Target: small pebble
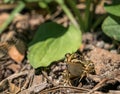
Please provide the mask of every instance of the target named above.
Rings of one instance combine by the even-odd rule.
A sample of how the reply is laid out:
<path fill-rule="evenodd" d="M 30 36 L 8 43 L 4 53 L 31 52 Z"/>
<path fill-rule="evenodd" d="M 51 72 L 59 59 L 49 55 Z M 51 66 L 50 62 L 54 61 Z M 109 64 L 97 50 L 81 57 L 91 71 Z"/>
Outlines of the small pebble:
<path fill-rule="evenodd" d="M 61 70 L 65 70 L 66 68 L 66 66 L 62 66 L 61 69 Z"/>
<path fill-rule="evenodd" d="M 105 44 L 104 41 L 100 41 L 98 42 L 97 42 L 96 46 L 102 48 L 103 48 Z"/>
<path fill-rule="evenodd" d="M 118 84 L 117 89 L 120 90 L 120 85 L 119 86 Z"/>
<path fill-rule="evenodd" d="M 104 48 L 105 49 L 110 49 L 111 45 L 107 43 L 105 43 Z"/>
<path fill-rule="evenodd" d="M 48 77 L 50 78 L 48 79 L 53 80 L 51 76 Z"/>
<path fill-rule="evenodd" d="M 112 50 L 109 52 L 117 54 L 117 50 Z"/>
<path fill-rule="evenodd" d="M 53 72 L 58 71 L 60 69 L 57 65 L 52 71 Z"/>

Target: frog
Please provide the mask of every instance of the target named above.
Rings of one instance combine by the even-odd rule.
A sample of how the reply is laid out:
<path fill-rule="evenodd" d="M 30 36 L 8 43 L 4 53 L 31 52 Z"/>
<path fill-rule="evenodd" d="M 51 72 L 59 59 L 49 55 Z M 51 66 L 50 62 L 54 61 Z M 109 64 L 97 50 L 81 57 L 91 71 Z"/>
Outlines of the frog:
<path fill-rule="evenodd" d="M 94 73 L 94 66 L 93 62 L 89 60 L 85 60 L 84 56 L 81 56 L 77 53 L 71 53 L 73 54 L 67 53 L 65 56 L 65 62 L 67 67 L 66 71 L 66 75 L 67 75 L 65 79 L 69 81 L 66 82 L 70 83 L 69 80 L 69 79 L 77 77 L 81 77 L 80 78 L 79 82 L 80 81 L 84 78 L 83 77 L 87 76 L 87 74 L 92 73 Z"/>

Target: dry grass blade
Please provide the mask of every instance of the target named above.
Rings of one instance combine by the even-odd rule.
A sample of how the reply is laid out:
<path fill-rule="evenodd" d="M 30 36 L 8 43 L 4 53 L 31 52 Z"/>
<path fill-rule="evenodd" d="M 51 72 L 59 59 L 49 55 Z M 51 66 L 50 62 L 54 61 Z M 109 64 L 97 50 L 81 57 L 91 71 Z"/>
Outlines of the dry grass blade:
<path fill-rule="evenodd" d="M 22 91 L 17 94 L 31 94 L 31 92 L 37 93 L 38 94 L 38 92 L 39 92 L 45 88 L 46 88 L 47 84 L 48 83 L 44 82 L 37 85 L 34 85 L 30 87 L 29 88 Z M 44 93 L 39 93 L 42 94 Z"/>
<path fill-rule="evenodd" d="M 70 92 L 68 93 L 72 92 L 70 93 L 75 92 L 73 93 L 77 92 L 82 93 L 86 93 L 90 91 L 90 90 L 76 87 L 70 86 L 60 86 L 62 85 L 58 86 L 48 89 L 41 91 L 40 94 L 47 94 L 51 92 L 57 92 L 55 91 L 66 92 Z"/>

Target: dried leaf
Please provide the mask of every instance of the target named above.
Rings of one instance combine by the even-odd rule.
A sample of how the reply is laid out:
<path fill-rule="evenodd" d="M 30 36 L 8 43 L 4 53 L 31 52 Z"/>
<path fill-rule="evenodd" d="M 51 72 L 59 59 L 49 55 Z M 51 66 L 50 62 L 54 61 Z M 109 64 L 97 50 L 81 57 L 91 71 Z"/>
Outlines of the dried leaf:
<path fill-rule="evenodd" d="M 15 45 L 14 45 L 10 47 L 8 53 L 9 55 L 15 62 L 20 63 L 21 63 L 25 56 L 25 55 L 20 53 L 17 49 Z"/>

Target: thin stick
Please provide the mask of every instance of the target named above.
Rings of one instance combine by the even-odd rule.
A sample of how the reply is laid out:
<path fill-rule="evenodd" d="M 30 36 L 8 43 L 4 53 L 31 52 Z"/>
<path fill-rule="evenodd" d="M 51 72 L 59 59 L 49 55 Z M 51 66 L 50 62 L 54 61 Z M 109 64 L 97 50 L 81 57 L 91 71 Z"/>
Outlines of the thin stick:
<path fill-rule="evenodd" d="M 20 1 L 18 4 L 18 6 L 13 10 L 11 14 L 7 20 L 2 26 L 0 29 L 0 33 L 6 29 L 6 28 L 11 22 L 18 12 L 19 13 L 25 6 L 25 4 L 24 3 Z"/>
<path fill-rule="evenodd" d="M 64 0 L 56 0 L 56 1 L 60 6 L 66 14 L 72 23 L 76 28 L 79 28 L 78 24 L 75 19 L 74 17 L 67 6 L 65 5 Z"/>
<path fill-rule="evenodd" d="M 47 80 L 54 86 L 56 86 L 56 83 L 54 82 L 48 77 L 46 72 L 44 71 L 42 71 L 42 73 Z"/>
<path fill-rule="evenodd" d="M 86 94 L 91 94 L 95 91 L 102 87 L 105 83 L 105 82 L 109 80 L 106 78 L 101 81 L 89 92 Z"/>
<path fill-rule="evenodd" d="M 91 90 L 81 88 L 70 86 L 60 86 L 62 85 L 55 87 L 41 91 L 40 93 L 42 94 L 50 92 L 57 90 L 59 90 L 63 88 L 64 89 L 73 89 L 80 92 L 81 91 L 87 92 Z"/>

